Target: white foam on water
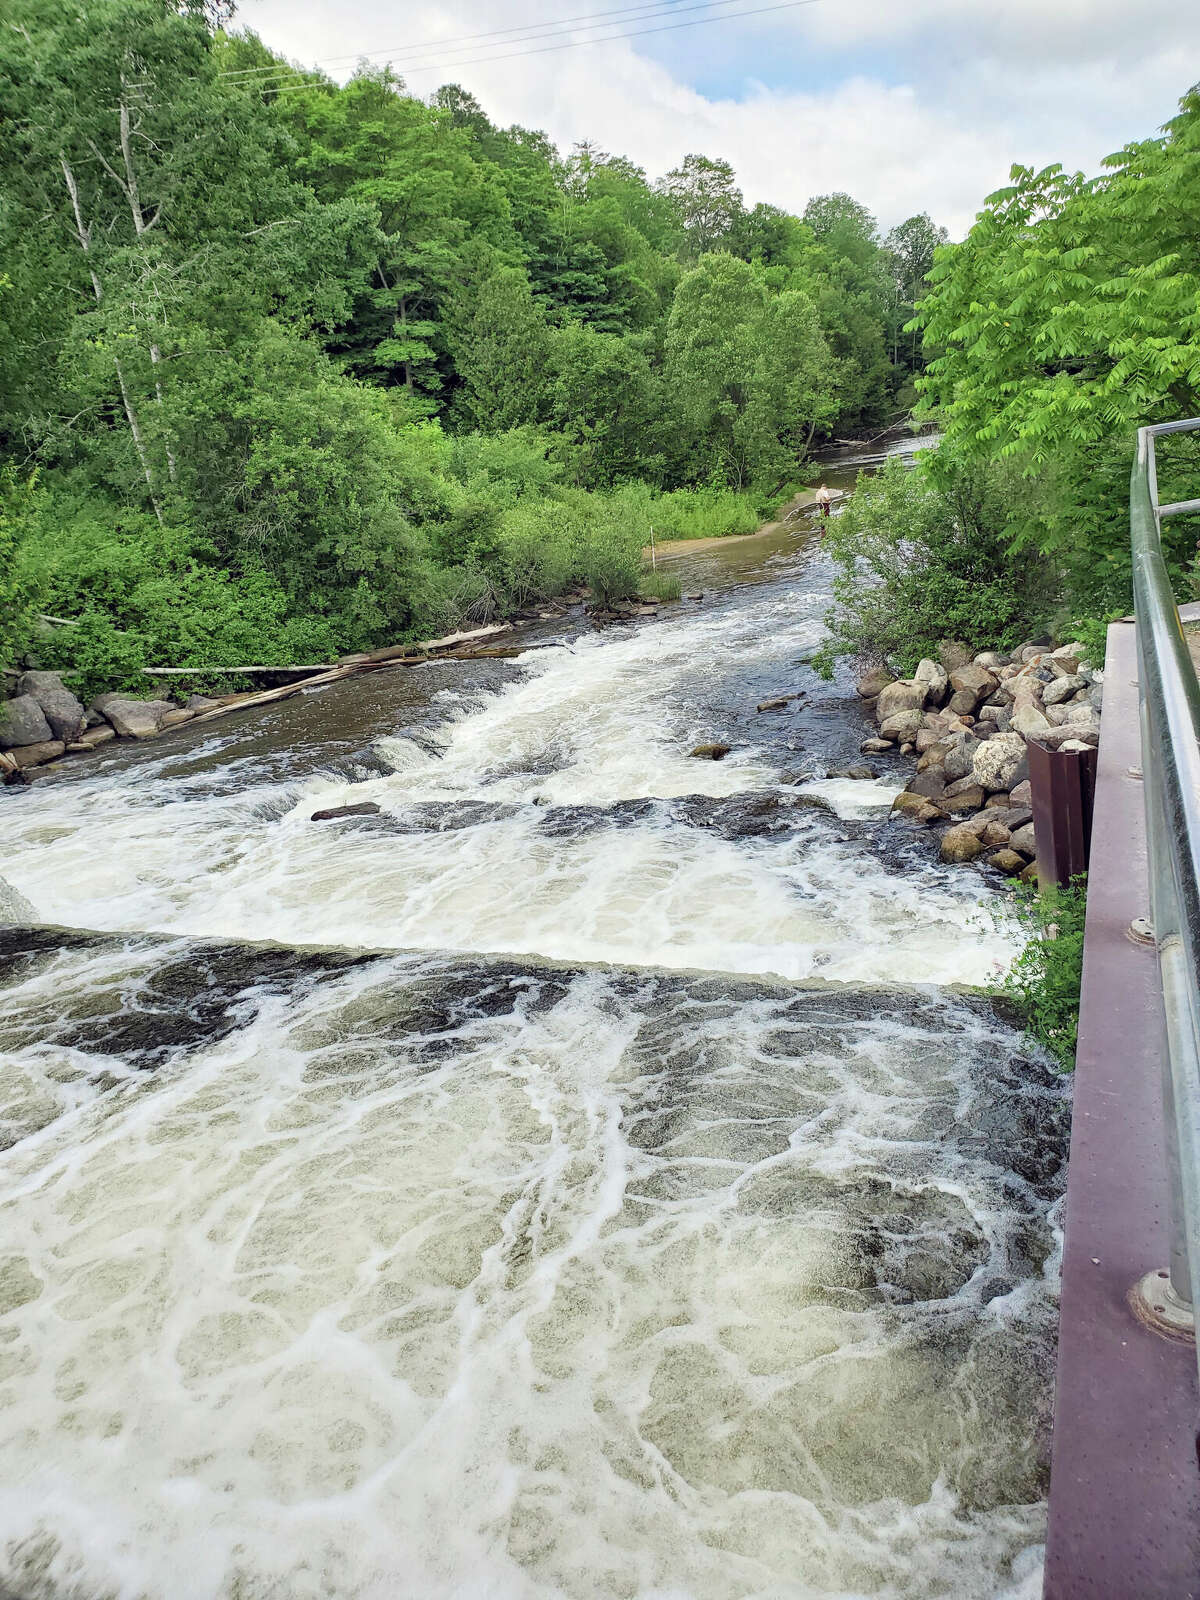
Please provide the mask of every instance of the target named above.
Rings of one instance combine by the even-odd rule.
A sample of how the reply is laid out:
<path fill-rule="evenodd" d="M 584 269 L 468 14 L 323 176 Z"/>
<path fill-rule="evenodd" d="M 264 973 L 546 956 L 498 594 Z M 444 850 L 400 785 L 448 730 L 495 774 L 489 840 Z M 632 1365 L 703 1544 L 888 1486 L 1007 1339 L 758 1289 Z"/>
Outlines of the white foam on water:
<path fill-rule="evenodd" d="M 798 792 L 821 797 L 836 815 L 846 820 L 873 819 L 879 820 L 888 817 L 897 794 L 903 792 L 904 785 L 899 781 L 831 778 L 810 781 L 800 786 Z"/>
<path fill-rule="evenodd" d="M 742 1596 L 986 1600 L 1026 1577 L 1041 1531 L 1030 1398 L 1043 1383 L 1053 1316 L 1048 1282 L 1028 1261 L 1031 1228 L 1049 1249 L 1045 1206 L 979 1148 L 977 1134 L 1007 1041 L 983 1013 L 929 1001 L 896 1015 L 807 996 L 659 978 L 492 969 L 432 958 L 385 958 L 259 996 L 256 1020 L 150 1074 L 131 1074 L 27 1137 L 0 1164 L 0 1576 L 26 1600 L 325 1600 L 522 1600 L 552 1596 L 739 1600 Z M 93 1018 L 112 994 L 203 953 L 119 948 L 66 952 L 9 987 L 12 1015 L 29 1018 L 63 995 Z M 981 1308 L 979 1284 L 1023 1261 L 1008 1293 Z M 33 1049 L 23 1044 L 0 1055 L 0 1075 Z"/>
<path fill-rule="evenodd" d="M 734 843 L 662 817 L 580 833 L 544 827 L 546 809 L 690 794 L 724 797 L 765 787 L 779 776 L 748 747 L 718 762 L 690 758 L 692 745 L 709 734 L 685 696 L 702 672 L 732 671 L 753 650 L 784 664 L 812 631 L 787 592 L 760 605 L 535 653 L 522 680 L 449 721 L 434 752 L 408 738 L 379 741 L 395 772 L 361 783 L 320 773 L 299 786 L 261 784 L 229 795 L 174 782 L 142 784 L 136 773 L 42 790 L 5 816 L 6 871 L 50 921 L 85 927 L 375 947 L 535 953 L 557 958 L 879 982 L 986 982 L 1012 958 L 1014 936 L 978 916 L 979 881 L 970 873 L 893 871 L 815 823 L 784 838 Z M 313 810 L 371 801 L 401 822 L 412 804 L 482 802 L 499 808 L 473 826 L 419 833 L 311 824 Z M 882 811 L 891 785 L 832 781 L 820 786 L 843 815 Z"/>

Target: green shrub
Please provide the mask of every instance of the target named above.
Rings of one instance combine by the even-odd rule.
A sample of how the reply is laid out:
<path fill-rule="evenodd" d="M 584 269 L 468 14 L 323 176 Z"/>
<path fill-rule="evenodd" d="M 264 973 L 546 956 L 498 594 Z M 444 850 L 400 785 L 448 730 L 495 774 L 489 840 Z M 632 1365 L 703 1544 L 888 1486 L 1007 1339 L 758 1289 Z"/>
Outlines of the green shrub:
<path fill-rule="evenodd" d="M 33 597 L 27 575 L 19 559 L 19 550 L 24 540 L 28 519 L 39 498 L 36 479 L 19 480 L 14 468 L 0 469 L 0 667 L 11 665 L 26 642 L 32 619 Z"/>
<path fill-rule="evenodd" d="M 1018 479 L 1004 467 L 963 464 L 944 450 L 919 457 L 912 469 L 893 457 L 875 477 L 862 476 L 843 513 L 828 525 L 825 542 L 835 566 L 834 604 L 825 619 L 831 635 L 813 665 L 828 675 L 838 655 L 880 659 L 905 675 L 944 638 L 957 638 L 976 648 L 1009 648 L 1042 625 L 1055 608 L 1056 574 L 1044 559 L 1012 550 L 1006 531 L 1012 496 L 1023 491 Z"/>
<path fill-rule="evenodd" d="M 1038 892 L 1031 886 L 1017 888 L 1016 907 L 1031 936 L 1005 979 L 1004 992 L 1016 1002 L 1030 1036 L 1048 1051 L 1063 1070 L 1073 1069 L 1076 1053 L 1086 905 L 1086 876 L 1075 877 L 1066 889 L 1049 888 Z"/>
<path fill-rule="evenodd" d="M 653 570 L 642 574 L 639 584 L 639 593 L 646 598 L 664 601 L 679 601 L 682 592 L 681 583 L 676 575 L 658 570 Z"/>

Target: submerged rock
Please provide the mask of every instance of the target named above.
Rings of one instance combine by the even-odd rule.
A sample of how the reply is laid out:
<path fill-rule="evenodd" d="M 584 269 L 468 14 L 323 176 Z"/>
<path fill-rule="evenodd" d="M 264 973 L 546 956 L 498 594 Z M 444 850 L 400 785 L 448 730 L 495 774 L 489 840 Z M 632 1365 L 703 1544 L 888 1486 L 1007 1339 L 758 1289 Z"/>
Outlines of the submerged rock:
<path fill-rule="evenodd" d="M 377 804 L 370 801 L 338 807 L 322 809 L 311 814 L 310 821 L 324 821 L 344 817 L 378 815 L 382 808 Z"/>
<path fill-rule="evenodd" d="M 689 753 L 691 757 L 701 759 L 720 760 L 730 753 L 732 746 L 722 743 L 709 743 L 696 746 Z"/>

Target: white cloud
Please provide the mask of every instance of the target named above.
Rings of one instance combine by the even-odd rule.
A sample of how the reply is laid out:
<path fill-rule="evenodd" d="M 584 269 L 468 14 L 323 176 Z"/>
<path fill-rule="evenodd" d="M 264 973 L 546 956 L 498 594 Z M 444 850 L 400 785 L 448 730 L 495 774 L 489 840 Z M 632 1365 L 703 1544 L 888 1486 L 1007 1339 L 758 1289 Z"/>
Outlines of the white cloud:
<path fill-rule="evenodd" d="M 732 161 L 749 201 L 765 200 L 798 211 L 812 194 L 844 188 L 872 208 L 885 226 L 926 209 L 958 235 L 966 228 L 988 192 L 1004 182 L 1013 161 L 1096 169 L 1102 156 L 1128 140 L 1152 134 L 1200 69 L 1200 7 L 1181 10 L 1177 0 L 1068 0 L 904 0 L 819 0 L 816 4 L 758 19 L 581 48 L 519 55 L 534 45 L 512 42 L 510 59 L 409 74 L 412 91 L 425 94 L 444 81 L 459 81 L 474 92 L 495 121 L 543 128 L 563 149 L 584 136 L 659 175 L 692 149 Z M 386 49 L 399 67 L 415 58 L 417 43 L 587 14 L 579 0 L 527 0 L 501 16 L 483 0 L 447 5 L 428 0 L 399 20 L 383 0 L 247 0 L 237 18 L 273 47 L 344 77 L 353 65 L 347 52 Z M 675 39 L 682 59 L 703 61 L 710 82 L 735 45 L 739 62 L 757 58 L 778 83 L 780 64 L 794 63 L 801 89 L 740 82 L 734 95 L 703 94 L 662 63 Z M 509 48 L 489 43 L 426 53 L 422 60 L 439 64 Z"/>

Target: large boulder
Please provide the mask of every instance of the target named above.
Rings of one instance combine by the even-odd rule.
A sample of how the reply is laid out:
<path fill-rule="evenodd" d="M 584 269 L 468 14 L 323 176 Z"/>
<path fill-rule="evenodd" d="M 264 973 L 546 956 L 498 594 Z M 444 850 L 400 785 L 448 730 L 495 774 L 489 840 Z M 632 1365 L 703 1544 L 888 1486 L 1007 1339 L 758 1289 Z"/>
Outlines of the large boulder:
<path fill-rule="evenodd" d="M 968 777 L 972 772 L 974 756 L 981 742 L 972 736 L 968 735 L 955 741 L 943 760 L 943 770 L 948 781 L 955 781 Z"/>
<path fill-rule="evenodd" d="M 986 864 L 1010 876 L 1018 875 L 1022 872 L 1026 864 L 1024 858 L 1012 849 L 1005 847 L 996 850 L 988 856 Z"/>
<path fill-rule="evenodd" d="M 1030 737 L 1039 737 L 1050 729 L 1051 723 L 1037 704 L 1032 699 L 1023 699 L 1016 702 L 1011 719 L 1011 728 L 1017 733 Z"/>
<path fill-rule="evenodd" d="M 881 665 L 866 669 L 856 682 L 857 693 L 864 698 L 873 698 L 879 695 L 883 689 L 895 680 L 893 674 Z"/>
<path fill-rule="evenodd" d="M 34 696 L 26 693 L 0 702 L 0 749 L 14 749 L 42 743 L 52 739 L 52 730 L 40 705 Z"/>
<path fill-rule="evenodd" d="M 895 798 L 892 808 L 892 814 L 906 817 L 916 822 L 925 823 L 944 818 L 945 814 L 938 806 L 924 796 L 906 790 Z"/>
<path fill-rule="evenodd" d="M 74 741 L 86 727 L 86 712 L 80 701 L 63 683 L 59 673 L 44 671 L 26 671 L 17 681 L 18 694 L 30 695 L 38 702 L 50 727 L 54 739 L 66 742 Z"/>
<path fill-rule="evenodd" d="M 895 714 L 912 710 L 920 711 L 925 705 L 928 685 L 908 680 L 897 680 L 888 684 L 879 692 L 875 708 L 876 719 L 882 731 L 884 723 Z"/>
<path fill-rule="evenodd" d="M 913 677 L 913 683 L 926 685 L 926 705 L 941 706 L 949 694 L 949 681 L 947 671 L 938 662 L 925 658 L 920 661 Z"/>
<path fill-rule="evenodd" d="M 898 710 L 881 723 L 880 730 L 882 737 L 902 744 L 911 743 L 922 725 L 923 712 L 919 709 Z"/>
<path fill-rule="evenodd" d="M 972 772 L 975 781 L 988 792 L 1006 792 L 1027 776 L 1025 738 L 1018 733 L 997 733 L 979 746 L 973 757 Z"/>
<path fill-rule="evenodd" d="M 975 705 L 996 691 L 999 681 L 989 670 L 972 662 L 950 673 L 950 684 L 956 695 L 973 694 Z"/>
<path fill-rule="evenodd" d="M 163 718 L 175 708 L 171 702 L 157 700 L 147 701 L 114 694 L 106 694 L 97 698 L 94 705 L 121 737 L 144 739 L 157 736 L 163 724 Z"/>
<path fill-rule="evenodd" d="M 1020 851 L 1027 857 L 1032 858 L 1036 856 L 1037 850 L 1034 825 L 1032 821 L 1012 830 L 1009 842 L 1012 849 Z"/>
<path fill-rule="evenodd" d="M 908 782 L 906 792 L 919 795 L 929 800 L 940 802 L 946 787 L 946 780 L 943 772 L 938 767 L 932 767 L 918 773 Z"/>
<path fill-rule="evenodd" d="M 985 847 L 981 840 L 969 824 L 959 824 L 948 828 L 942 838 L 940 850 L 942 861 L 950 863 L 958 863 L 970 861 L 982 853 Z"/>

